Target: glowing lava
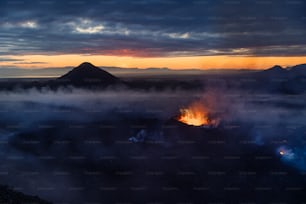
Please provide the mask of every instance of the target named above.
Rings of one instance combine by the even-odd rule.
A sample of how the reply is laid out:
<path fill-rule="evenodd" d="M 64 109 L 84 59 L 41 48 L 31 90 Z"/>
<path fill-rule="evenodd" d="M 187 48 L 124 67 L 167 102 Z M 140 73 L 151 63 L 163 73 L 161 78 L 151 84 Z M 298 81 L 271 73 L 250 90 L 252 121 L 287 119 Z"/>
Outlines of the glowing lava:
<path fill-rule="evenodd" d="M 181 115 L 178 117 L 178 121 L 179 121 L 186 124 L 194 126 L 215 126 L 217 125 L 217 121 L 210 118 L 207 110 L 202 103 L 198 102 L 193 102 L 188 108 L 180 109 L 180 111 Z"/>

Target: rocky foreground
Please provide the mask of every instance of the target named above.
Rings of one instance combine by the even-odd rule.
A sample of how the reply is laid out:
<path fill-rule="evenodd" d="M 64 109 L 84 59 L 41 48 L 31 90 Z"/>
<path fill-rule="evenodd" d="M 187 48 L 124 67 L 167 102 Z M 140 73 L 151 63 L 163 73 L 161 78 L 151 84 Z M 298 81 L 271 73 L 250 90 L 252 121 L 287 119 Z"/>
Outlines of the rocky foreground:
<path fill-rule="evenodd" d="M 0 186 L 0 203 L 3 204 L 26 204 L 24 203 L 30 204 L 28 203 L 35 204 L 50 204 L 52 203 L 43 200 L 36 196 L 29 196 L 19 192 L 17 192 L 8 188 L 7 186 Z"/>

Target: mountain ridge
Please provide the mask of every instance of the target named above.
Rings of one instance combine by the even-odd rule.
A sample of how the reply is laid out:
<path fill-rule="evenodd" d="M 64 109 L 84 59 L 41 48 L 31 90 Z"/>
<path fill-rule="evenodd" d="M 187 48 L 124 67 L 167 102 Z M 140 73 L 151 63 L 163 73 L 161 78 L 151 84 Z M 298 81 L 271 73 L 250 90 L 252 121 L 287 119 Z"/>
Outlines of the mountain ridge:
<path fill-rule="evenodd" d="M 271 74 L 276 73 L 287 75 L 299 74 L 306 75 L 306 64 L 301 64 L 285 68 L 278 65 L 276 65 L 270 68 L 262 70 L 244 69 L 208 69 L 204 70 L 198 69 L 184 69 L 176 70 L 168 68 L 153 68 L 155 67 L 140 69 L 142 68 L 128 68 L 112 67 L 102 66 L 97 68 L 101 69 L 111 74 L 116 76 L 141 75 L 152 75 L 175 74 L 212 74 L 225 74 L 248 73 L 258 73 L 262 72 Z M 67 67 L 41 68 L 32 69 L 14 68 L 0 68 L 0 77 L 3 78 L 58 78 L 62 77 L 67 74 L 76 67 L 68 66 Z"/>

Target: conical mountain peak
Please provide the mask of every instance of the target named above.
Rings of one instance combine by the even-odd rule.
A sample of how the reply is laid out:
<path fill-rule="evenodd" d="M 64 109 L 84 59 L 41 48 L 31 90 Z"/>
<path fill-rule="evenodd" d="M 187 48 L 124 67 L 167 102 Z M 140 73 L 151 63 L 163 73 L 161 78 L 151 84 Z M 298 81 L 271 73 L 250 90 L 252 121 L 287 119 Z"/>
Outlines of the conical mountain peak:
<path fill-rule="evenodd" d="M 109 84 L 114 83 L 119 81 L 119 79 L 111 74 L 99 68 L 88 62 L 84 62 L 77 67 L 71 70 L 71 71 L 64 75 L 59 78 L 60 80 L 64 80 L 69 81 L 73 83 L 86 83 L 93 82 L 98 83 L 96 82 Z"/>
<path fill-rule="evenodd" d="M 95 66 L 91 63 L 89 62 L 88 62 L 84 62 L 77 67 L 82 68 L 99 68 Z"/>

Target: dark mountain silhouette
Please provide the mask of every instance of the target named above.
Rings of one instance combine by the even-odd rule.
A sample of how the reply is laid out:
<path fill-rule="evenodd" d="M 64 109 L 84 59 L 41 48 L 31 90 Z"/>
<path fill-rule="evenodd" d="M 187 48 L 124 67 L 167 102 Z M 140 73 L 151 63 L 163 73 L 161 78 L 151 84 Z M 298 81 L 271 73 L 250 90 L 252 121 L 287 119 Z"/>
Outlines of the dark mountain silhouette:
<path fill-rule="evenodd" d="M 297 76 L 299 75 L 300 76 L 306 76 L 306 64 L 302 64 L 294 66 L 289 69 L 291 73 L 292 73 Z"/>
<path fill-rule="evenodd" d="M 42 89 L 46 87 L 51 89 L 56 90 L 62 87 L 66 87 L 70 90 L 74 87 L 97 90 L 111 87 L 118 88 L 127 88 L 135 90 L 159 90 L 178 89 L 176 88 L 187 90 L 202 90 L 211 85 L 210 79 L 214 78 L 218 80 L 221 79 L 226 86 L 242 89 L 248 89 L 255 91 L 290 93 L 300 93 L 306 91 L 306 64 L 297 65 L 289 68 L 283 68 L 277 65 L 266 70 L 258 71 L 251 70 L 247 71 L 231 72 L 220 72 L 205 74 L 200 72 L 196 75 L 180 75 L 173 71 L 173 74 L 159 75 L 150 74 L 139 77 L 135 75 L 128 76 L 128 71 L 122 74 L 124 69 L 114 68 L 113 72 L 116 73 L 114 70 L 121 73 L 122 78 L 119 78 L 109 73 L 110 69 L 106 71 L 91 64 L 92 63 L 85 62 L 57 79 L 39 79 L 27 80 L 13 79 L 0 81 L 0 90 L 30 89 L 33 88 Z M 142 70 L 132 69 L 136 72 L 142 72 Z"/>
<path fill-rule="evenodd" d="M 290 75 L 289 74 L 288 70 L 287 70 L 282 67 L 278 65 L 273 66 L 273 67 L 257 73 L 256 72 L 254 76 L 264 80 L 278 80 L 286 78 Z"/>
<path fill-rule="evenodd" d="M 117 83 L 121 80 L 118 78 L 103 70 L 95 66 L 88 62 L 85 62 L 73 69 L 66 74 L 58 78 L 59 81 L 66 82 L 74 84 L 88 84 L 92 83 L 97 84 L 105 84 L 107 85 Z"/>
<path fill-rule="evenodd" d="M 267 73 L 270 74 L 283 74 L 287 72 L 287 70 L 282 67 L 278 65 L 275 65 L 275 66 L 269 69 L 262 71 L 267 74 Z"/>
<path fill-rule="evenodd" d="M 267 90 L 271 92 L 277 91 L 278 92 L 289 94 L 298 94 L 305 93 L 306 89 L 306 64 L 301 64 L 292 67 L 286 68 L 281 68 L 283 67 L 277 65 L 269 69 L 259 72 L 254 75 L 250 75 L 253 77 L 257 80 L 257 83 L 253 84 L 253 90 L 261 88 L 263 90 Z"/>
<path fill-rule="evenodd" d="M 298 77 L 305 77 L 306 75 L 306 64 L 301 64 L 292 67 L 286 68 L 280 67 L 282 66 L 277 65 L 269 69 L 265 70 L 259 73 L 263 74 L 261 75 L 272 76 L 279 76 L 281 75 L 286 76 L 290 78 L 293 77 L 293 78 Z"/>
<path fill-rule="evenodd" d="M 28 196 L 24 194 L 10 189 L 6 186 L 0 186 L 0 203 L 21 204 L 20 203 L 46 204 L 51 204 L 51 202 L 49 202 L 42 200 L 36 196 Z"/>
<path fill-rule="evenodd" d="M 299 65 L 298 65 L 288 68 L 289 75 L 288 80 L 284 85 L 284 89 L 285 89 L 287 93 L 292 94 L 301 94 L 306 92 L 306 64 L 301 64 Z"/>

